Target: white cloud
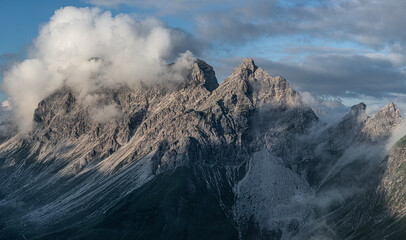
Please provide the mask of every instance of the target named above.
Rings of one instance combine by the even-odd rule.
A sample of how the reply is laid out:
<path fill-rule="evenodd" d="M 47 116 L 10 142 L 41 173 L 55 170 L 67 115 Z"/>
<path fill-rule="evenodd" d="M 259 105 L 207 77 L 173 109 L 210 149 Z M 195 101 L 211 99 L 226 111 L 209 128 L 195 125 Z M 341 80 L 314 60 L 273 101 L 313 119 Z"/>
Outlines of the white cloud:
<path fill-rule="evenodd" d="M 177 29 L 171 29 L 157 19 L 149 18 L 141 20 L 135 19 L 125 14 L 114 16 L 109 12 L 103 12 L 97 8 L 84 8 L 67 7 L 57 10 L 48 23 L 41 28 L 39 35 L 35 40 L 26 60 L 13 66 L 4 73 L 3 89 L 8 94 L 15 109 L 20 130 L 27 133 L 31 128 L 33 111 L 41 100 L 65 85 L 84 95 L 100 87 L 109 88 L 115 88 L 123 86 L 136 87 L 142 82 L 146 84 L 151 84 L 161 81 L 179 81 L 183 79 L 182 69 L 190 67 L 195 59 L 190 52 L 182 55 L 180 63 L 168 75 L 167 63 L 178 57 L 181 52 L 185 52 L 191 41 L 186 34 Z"/>

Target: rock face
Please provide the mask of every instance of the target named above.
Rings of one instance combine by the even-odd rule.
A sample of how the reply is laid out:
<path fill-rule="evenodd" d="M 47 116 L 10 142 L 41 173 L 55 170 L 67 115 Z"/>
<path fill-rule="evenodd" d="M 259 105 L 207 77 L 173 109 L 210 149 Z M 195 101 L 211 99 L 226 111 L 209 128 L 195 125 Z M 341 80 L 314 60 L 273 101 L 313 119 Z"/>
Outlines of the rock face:
<path fill-rule="evenodd" d="M 400 123 L 399 109 L 392 102 L 370 118 L 365 115 L 366 104 L 355 105 L 341 121 L 327 128 L 282 77 L 273 77 L 256 65 L 252 59 L 246 58 L 220 86 L 212 67 L 198 59 L 183 83 L 165 83 L 133 89 L 124 87 L 119 89 L 100 89 L 84 97 L 68 88 L 61 89 L 39 103 L 33 117 L 34 129 L 27 137 L 16 135 L 0 145 L 0 238 L 67 239 L 119 238 L 126 239 L 276 239 L 309 238 L 324 234 L 325 229 L 316 227 L 322 220 L 338 230 L 336 237 L 346 236 L 347 232 L 360 230 L 338 223 L 340 217 L 362 228 L 371 223 L 355 216 L 362 207 L 363 196 L 378 188 L 374 185 L 364 191 L 355 191 L 373 176 L 377 183 L 382 179 L 374 169 L 385 169 L 382 161 L 386 155 L 383 147 L 392 130 Z M 329 213 L 345 211 L 350 206 L 356 206 L 344 217 Z M 329 200 L 336 189 L 341 195 L 339 201 Z"/>

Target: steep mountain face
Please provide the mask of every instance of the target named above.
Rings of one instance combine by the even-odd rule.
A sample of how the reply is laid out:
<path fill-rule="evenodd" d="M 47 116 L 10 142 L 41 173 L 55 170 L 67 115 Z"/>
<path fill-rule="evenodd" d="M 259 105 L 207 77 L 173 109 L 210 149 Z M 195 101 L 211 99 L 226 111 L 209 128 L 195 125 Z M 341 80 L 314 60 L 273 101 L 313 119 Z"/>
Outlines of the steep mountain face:
<path fill-rule="evenodd" d="M 299 94 L 293 90 L 285 79 L 271 76 L 255 65 L 253 59 L 245 59 L 220 86 L 212 67 L 200 59 L 196 62 L 182 83 L 166 82 L 152 86 L 145 85 L 138 88 L 100 89 L 85 96 L 68 88 L 61 89 L 39 103 L 33 117 L 34 129 L 28 136 L 14 135 L 0 146 L 0 239 L 109 239 L 114 238 L 135 239 L 300 239 L 321 236 L 329 228 L 336 228 L 338 232 L 327 236 L 333 238 L 343 238 L 366 227 L 370 222 L 358 217 L 358 211 L 370 205 L 362 204 L 368 194 L 375 198 L 385 199 L 382 189 L 393 193 L 393 185 L 387 184 L 394 175 L 392 167 L 386 168 L 385 155 L 384 144 L 391 132 L 400 122 L 399 110 L 392 102 L 371 117 L 365 115 L 365 104 L 356 105 L 341 121 L 326 128 L 310 108 L 304 104 Z M 374 211 L 369 216 L 378 216 L 380 212 Z M 383 218 L 392 218 L 394 214 L 388 213 Z M 334 196 L 335 192 L 344 193 L 345 196 Z M 392 206 L 391 199 L 385 201 Z M 369 187 L 362 189 L 367 182 Z M 396 191 L 397 196 L 403 193 Z"/>

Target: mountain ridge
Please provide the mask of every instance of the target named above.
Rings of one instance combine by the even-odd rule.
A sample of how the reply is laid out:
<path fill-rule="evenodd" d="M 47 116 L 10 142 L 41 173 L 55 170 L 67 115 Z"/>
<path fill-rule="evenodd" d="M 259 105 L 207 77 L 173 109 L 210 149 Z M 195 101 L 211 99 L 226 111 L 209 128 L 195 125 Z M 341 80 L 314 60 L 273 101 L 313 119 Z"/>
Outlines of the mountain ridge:
<path fill-rule="evenodd" d="M 370 169 L 380 165 L 386 153 L 381 147 L 390 136 L 390 132 L 400 123 L 400 114 L 395 104 L 390 103 L 372 117 L 365 116 L 366 105 L 361 103 L 352 107 L 350 112 L 341 121 L 326 128 L 310 107 L 305 105 L 299 94 L 291 88 L 284 78 L 271 76 L 247 57 L 224 82 L 218 84 L 213 67 L 198 59 L 183 82 L 142 86 L 138 88 L 101 89 L 83 96 L 67 88 L 61 89 L 40 102 L 33 116 L 34 128 L 27 137 L 16 135 L 0 145 L 1 180 L 5 183 L 0 188 L 2 197 L 0 208 L 7 212 L 22 209 L 10 217 L 0 216 L 1 234 L 18 238 L 22 235 L 36 239 L 45 239 L 57 236 L 63 238 L 94 238 L 119 232 L 123 238 L 165 237 L 147 232 L 130 230 L 147 226 L 148 219 L 133 220 L 120 206 L 128 206 L 136 212 L 144 214 L 156 222 L 153 229 L 181 233 L 184 239 L 200 239 L 191 232 L 197 226 L 185 224 L 194 219 L 193 212 L 209 217 L 193 206 L 199 198 L 216 213 L 215 221 L 226 223 L 227 234 L 221 235 L 222 239 L 238 237 L 242 239 L 292 239 L 310 228 L 309 222 L 316 222 L 325 216 L 336 203 L 323 207 L 311 202 L 339 187 L 361 186 L 368 177 L 376 175 L 374 171 L 364 171 L 362 178 L 356 178 L 357 171 L 350 171 L 352 167 Z M 157 207 L 146 203 L 148 188 L 159 189 Z M 217 227 L 209 224 L 206 238 L 219 239 Z M 345 205 L 347 201 L 358 201 L 357 192 L 344 197 L 340 204 Z M 177 219 L 172 229 L 168 230 L 163 219 Z M 112 215 L 116 221 L 116 229 L 108 229 Z M 187 198 L 182 188 L 188 189 L 194 200 Z M 362 149 L 370 150 L 370 154 L 353 154 Z M 168 179 L 180 184 L 172 186 Z M 166 206 L 165 198 L 172 199 Z M 322 130 L 314 133 L 314 127 Z M 364 160 L 373 156 L 373 161 Z"/>

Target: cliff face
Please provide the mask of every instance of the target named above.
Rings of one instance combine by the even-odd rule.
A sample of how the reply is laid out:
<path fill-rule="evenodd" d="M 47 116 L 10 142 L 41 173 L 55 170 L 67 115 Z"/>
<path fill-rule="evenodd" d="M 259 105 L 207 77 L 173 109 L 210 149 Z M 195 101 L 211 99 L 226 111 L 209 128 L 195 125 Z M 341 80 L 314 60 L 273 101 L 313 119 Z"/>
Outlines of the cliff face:
<path fill-rule="evenodd" d="M 371 117 L 365 116 L 365 104 L 356 105 L 340 122 L 328 128 L 324 128 L 311 108 L 304 104 L 299 94 L 293 90 L 285 79 L 271 76 L 256 65 L 252 59 L 245 59 L 220 86 L 212 67 L 198 59 L 187 76 L 187 81 L 180 83 L 165 83 L 137 88 L 101 89 L 84 96 L 67 88 L 61 89 L 40 102 L 33 116 L 34 130 L 26 137 L 16 135 L 0 145 L 1 182 L 0 191 L 1 202 L 0 229 L 4 236 L 12 237 L 47 238 L 59 237 L 96 238 L 103 236 L 120 236 L 124 238 L 147 239 L 174 236 L 184 239 L 236 239 L 288 239 L 310 232 L 308 222 L 315 222 L 327 212 L 312 204 L 317 196 L 332 187 L 363 183 L 354 172 L 344 171 L 352 166 L 370 166 L 363 155 L 353 158 L 350 150 L 362 146 L 381 146 L 399 122 L 400 114 L 393 102 Z M 376 154 L 376 164 L 383 160 L 384 154 Z M 357 198 L 352 194 L 342 201 Z M 323 132 L 314 130 L 323 127 Z M 377 153 L 384 150 L 378 147 Z"/>

